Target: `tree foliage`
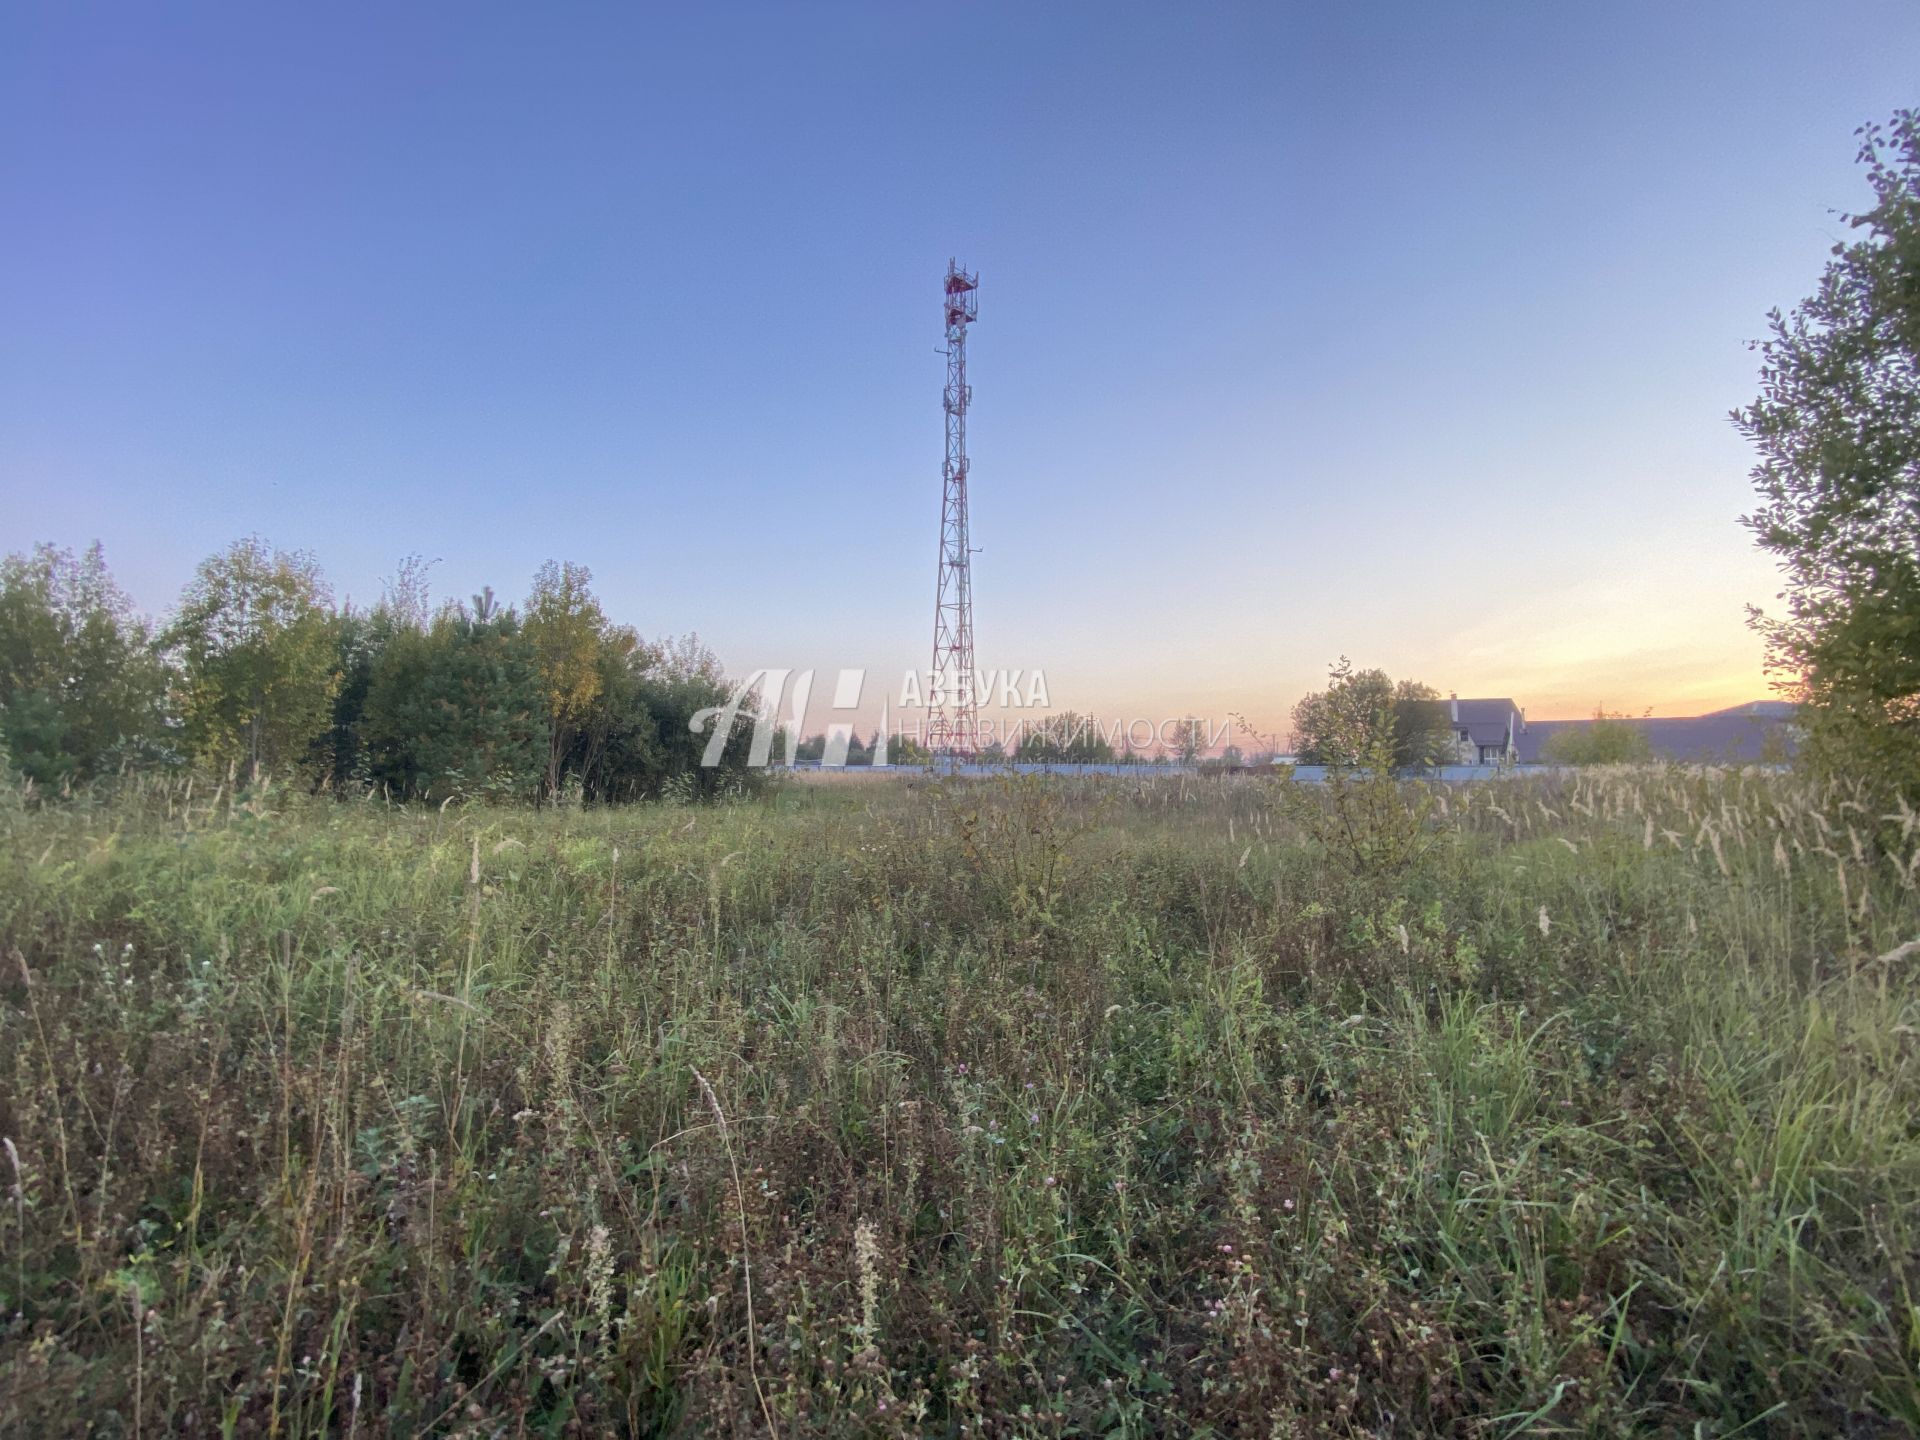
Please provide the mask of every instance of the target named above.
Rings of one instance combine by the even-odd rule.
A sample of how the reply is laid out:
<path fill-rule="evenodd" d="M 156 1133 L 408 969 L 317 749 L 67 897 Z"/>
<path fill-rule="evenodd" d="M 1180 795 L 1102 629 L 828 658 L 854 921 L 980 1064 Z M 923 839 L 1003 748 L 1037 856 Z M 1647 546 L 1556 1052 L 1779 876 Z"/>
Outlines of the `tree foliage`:
<path fill-rule="evenodd" d="M 603 689 L 606 678 L 604 648 L 614 638 L 599 601 L 591 592 L 591 572 L 583 565 L 549 560 L 540 568 L 527 603 L 524 632 L 531 646 L 543 694 L 547 741 L 543 794 L 549 800 L 559 798 L 564 757 Z M 623 637 L 633 639 L 631 630 Z"/>
<path fill-rule="evenodd" d="M 756 774 L 748 766 L 753 720 L 746 714 L 738 718 L 716 767 L 701 763 L 709 737 L 694 730 L 695 715 L 725 703 L 730 689 L 716 656 L 693 634 L 644 652 L 645 669 L 635 672 L 629 738 L 622 749 L 610 755 L 604 774 L 591 782 L 587 798 L 614 800 L 639 799 L 665 795 L 702 801 L 755 784 Z"/>
<path fill-rule="evenodd" d="M 531 648 L 512 609 L 496 612 L 483 621 L 461 607 L 448 607 L 423 628 L 395 627 L 374 665 L 367 690 L 361 734 L 371 779 L 388 787 L 390 793 L 432 801 L 475 796 L 514 798 L 531 796 L 543 773 L 545 729 L 542 691 Z"/>
<path fill-rule="evenodd" d="M 123 760 L 151 758 L 164 742 L 165 668 L 154 653 L 148 629 L 109 574 L 98 543 L 79 556 L 46 544 L 0 561 L 0 740 L 15 769 L 42 786 L 55 787 L 96 776 Z"/>
<path fill-rule="evenodd" d="M 1113 747 L 1103 734 L 1099 721 L 1093 716 L 1067 710 L 1025 730 L 1013 756 L 1019 762 L 1091 764 L 1112 763 L 1115 758 Z"/>
<path fill-rule="evenodd" d="M 1382 669 L 1355 670 L 1344 656 L 1330 671 L 1328 689 L 1305 696 L 1293 709 L 1294 747 L 1300 763 L 1350 768 L 1367 764 L 1370 758 L 1389 754 L 1396 769 L 1420 768 L 1452 760 L 1453 740 L 1444 705 L 1432 688 L 1414 680 L 1394 683 Z"/>
<path fill-rule="evenodd" d="M 1434 795 L 1426 781 L 1402 781 L 1398 772 L 1430 760 L 1428 708 L 1437 703 L 1432 691 L 1419 684 L 1394 685 L 1381 670 L 1354 672 L 1344 657 L 1332 669 L 1328 691 L 1307 697 L 1295 710 L 1295 722 L 1309 737 L 1300 748 L 1303 761 L 1329 766 L 1323 787 L 1290 782 L 1280 791 L 1284 810 L 1342 869 L 1355 876 L 1389 876 L 1407 869 L 1433 842 Z"/>
<path fill-rule="evenodd" d="M 1875 201 L 1862 213 L 1843 217 L 1859 238 L 1837 244 L 1815 292 L 1786 315 L 1774 311 L 1762 343 L 1761 396 L 1733 419 L 1760 454 L 1752 476 L 1761 504 L 1745 520 L 1760 545 L 1778 557 L 1785 577 L 1785 617 L 1753 616 L 1767 638 L 1770 665 L 1784 677 L 1783 688 L 1803 703 L 1807 759 L 1822 767 L 1896 776 L 1908 784 L 1920 783 L 1920 112 L 1902 110 L 1888 124 L 1863 127 L 1860 154 Z"/>
<path fill-rule="evenodd" d="M 330 595 L 311 556 L 273 550 L 258 538 L 248 538 L 203 561 L 162 641 L 178 660 L 178 705 L 189 744 L 197 754 L 218 766 L 242 765 L 254 776 L 264 768 L 292 767 L 306 762 L 314 737 L 325 727 L 335 684 L 337 649 Z"/>
<path fill-rule="evenodd" d="M 1654 759 L 1651 744 L 1645 732 L 1628 715 L 1608 712 L 1597 708 L 1591 721 L 1555 732 L 1542 747 L 1542 758 L 1552 764 L 1579 766 L 1613 764 L 1644 764 Z"/>

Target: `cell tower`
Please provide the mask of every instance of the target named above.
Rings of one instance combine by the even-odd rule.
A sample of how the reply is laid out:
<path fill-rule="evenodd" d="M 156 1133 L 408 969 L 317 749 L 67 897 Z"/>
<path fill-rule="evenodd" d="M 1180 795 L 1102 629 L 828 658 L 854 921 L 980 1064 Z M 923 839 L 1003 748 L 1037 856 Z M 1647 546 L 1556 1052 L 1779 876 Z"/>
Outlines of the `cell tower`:
<path fill-rule="evenodd" d="M 946 451 L 944 464 L 940 551 L 937 582 L 928 743 L 934 753 L 973 756 L 979 748 L 971 590 L 966 420 L 971 394 L 966 375 L 966 327 L 977 318 L 977 274 L 968 274 L 951 259 L 943 282 L 947 370 L 944 398 Z"/>

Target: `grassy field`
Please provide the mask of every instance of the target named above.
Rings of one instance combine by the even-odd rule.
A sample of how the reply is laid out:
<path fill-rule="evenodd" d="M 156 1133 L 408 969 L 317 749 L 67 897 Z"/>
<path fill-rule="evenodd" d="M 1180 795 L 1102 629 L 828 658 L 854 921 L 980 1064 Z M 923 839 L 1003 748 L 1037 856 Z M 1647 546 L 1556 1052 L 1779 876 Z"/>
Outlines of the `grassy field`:
<path fill-rule="evenodd" d="M 897 782 L 787 789 L 721 808 L 431 812 L 154 784 L 110 801 L 0 814 L 0 1433 L 316 1435 L 1906 1435 L 1920 1425 L 1919 821 L 1868 795 L 1779 776 L 1645 771 L 1492 783 L 1438 795 L 1238 780 Z"/>

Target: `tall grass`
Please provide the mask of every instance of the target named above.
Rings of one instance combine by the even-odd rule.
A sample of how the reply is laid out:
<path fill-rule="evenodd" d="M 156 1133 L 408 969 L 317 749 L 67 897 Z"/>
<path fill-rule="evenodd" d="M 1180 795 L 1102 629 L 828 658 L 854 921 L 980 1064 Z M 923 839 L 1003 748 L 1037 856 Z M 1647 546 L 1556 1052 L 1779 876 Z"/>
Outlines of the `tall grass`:
<path fill-rule="evenodd" d="M 1920 1427 L 1920 950 L 1920 821 L 1892 801 L 1761 773 L 1636 770 L 1413 793 L 1389 847 L 1358 838 L 1326 792 L 1231 779 L 953 781 L 788 789 L 736 806 L 599 811 L 405 810 L 154 782 L 90 804 L 0 810 L 0 1434 L 460 1435 L 1907 1434 Z"/>

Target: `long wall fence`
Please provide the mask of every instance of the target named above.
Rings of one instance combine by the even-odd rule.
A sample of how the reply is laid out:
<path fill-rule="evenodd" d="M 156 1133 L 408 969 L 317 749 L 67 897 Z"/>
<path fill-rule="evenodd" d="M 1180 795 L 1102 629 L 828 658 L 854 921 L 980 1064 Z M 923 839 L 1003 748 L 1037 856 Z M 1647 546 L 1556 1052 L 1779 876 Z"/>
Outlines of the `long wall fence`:
<path fill-rule="evenodd" d="M 916 771 L 981 778 L 1010 774 L 1043 774 L 1148 779 L 1158 777 L 1209 774 L 1228 776 L 1271 776 L 1278 767 L 1262 766 L 1227 767 L 1176 762 L 1118 763 L 1020 762 L 1008 764 L 981 764 L 942 760 L 928 765 L 856 766 L 827 766 L 817 761 L 801 761 L 781 768 L 797 772 L 904 774 Z M 1560 767 L 1537 765 L 1514 767 L 1490 765 L 1453 765 L 1422 771 L 1418 777 L 1448 783 L 1462 783 L 1527 774 L 1550 774 Z M 1292 767 L 1293 779 L 1308 783 L 1324 783 L 1329 767 L 1303 765 Z"/>

